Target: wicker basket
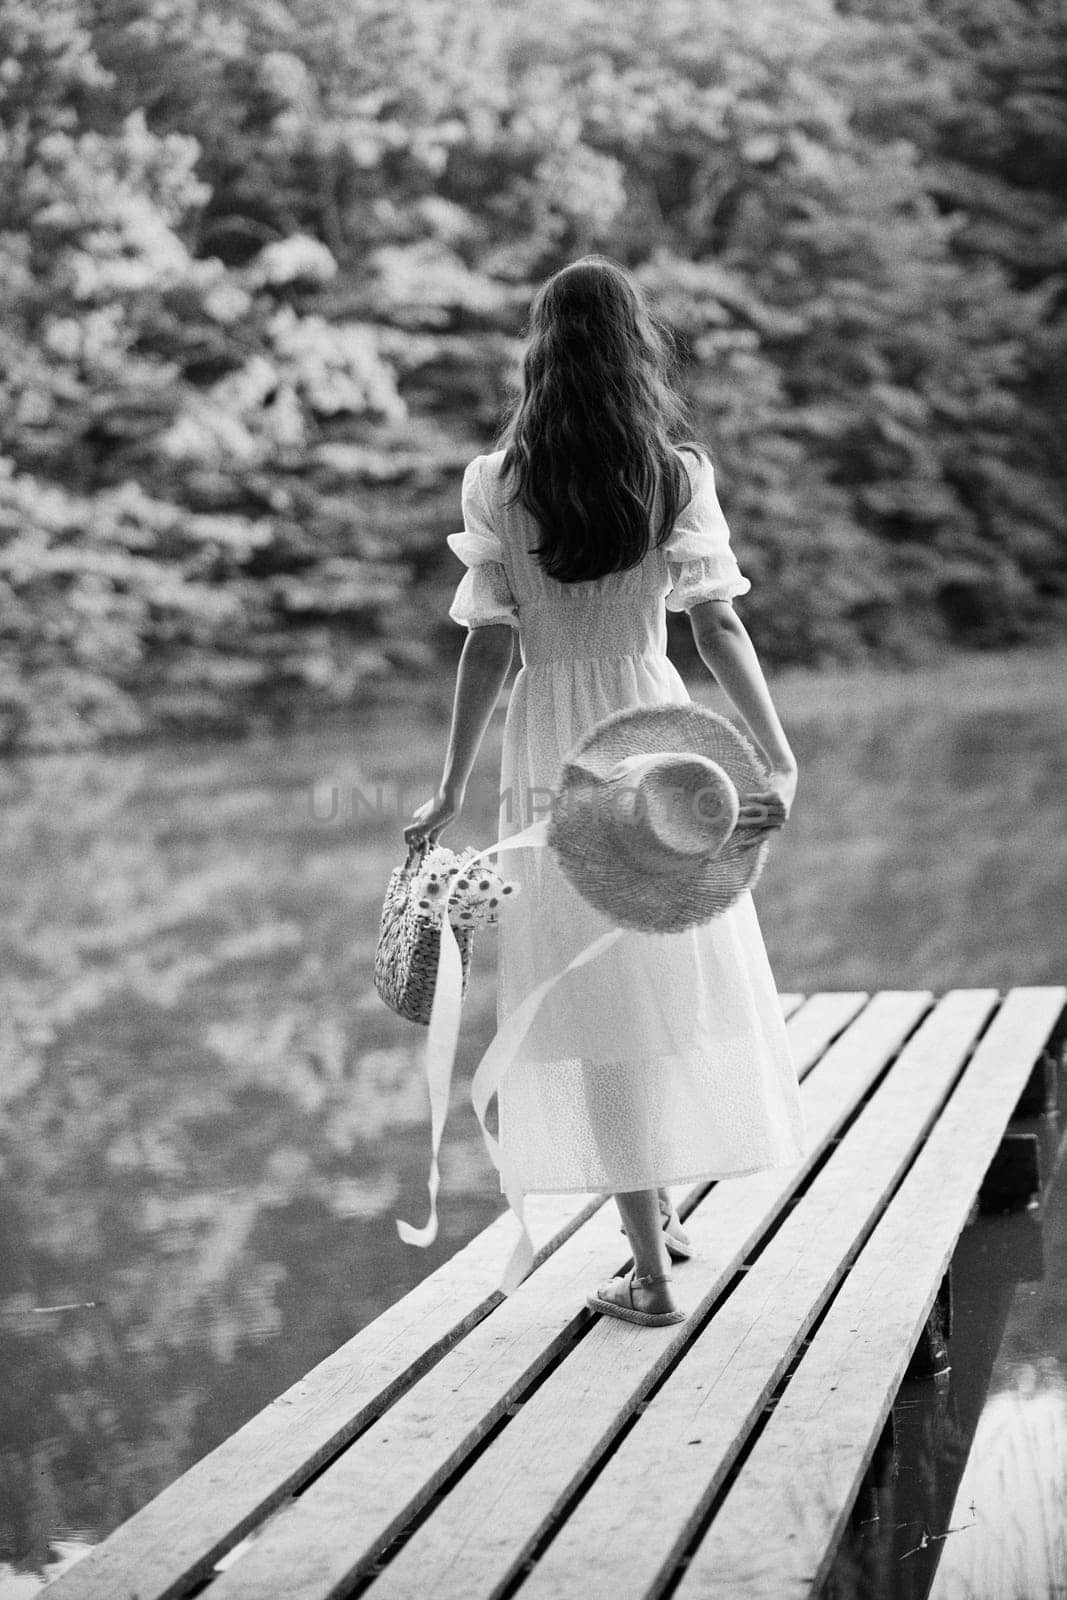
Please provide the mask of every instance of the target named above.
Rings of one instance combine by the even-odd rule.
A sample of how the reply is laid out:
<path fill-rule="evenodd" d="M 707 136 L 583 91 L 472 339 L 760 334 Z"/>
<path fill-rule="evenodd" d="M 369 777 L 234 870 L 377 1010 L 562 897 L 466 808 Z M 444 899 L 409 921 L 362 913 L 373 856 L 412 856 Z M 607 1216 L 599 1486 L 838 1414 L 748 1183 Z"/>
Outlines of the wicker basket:
<path fill-rule="evenodd" d="M 406 861 L 392 871 L 383 904 L 374 967 L 375 987 L 380 997 L 395 1012 L 407 1019 L 428 1026 L 438 968 L 441 933 L 440 914 L 426 913 L 414 905 L 410 893 L 411 880 L 420 867 L 428 841 L 412 843 Z M 474 928 L 453 927 L 462 962 L 462 999 L 468 992 Z"/>

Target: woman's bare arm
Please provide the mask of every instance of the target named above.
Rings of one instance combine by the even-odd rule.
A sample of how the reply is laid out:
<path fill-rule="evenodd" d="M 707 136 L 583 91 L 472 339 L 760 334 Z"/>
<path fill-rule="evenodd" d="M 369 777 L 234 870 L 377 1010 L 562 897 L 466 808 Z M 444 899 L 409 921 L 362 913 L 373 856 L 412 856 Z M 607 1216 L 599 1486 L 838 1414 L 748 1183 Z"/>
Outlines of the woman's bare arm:
<path fill-rule="evenodd" d="M 697 651 L 740 715 L 770 768 L 767 790 L 743 800 L 739 826 L 780 826 L 787 818 L 796 789 L 797 763 L 775 708 L 759 660 L 747 630 L 728 600 L 699 602 L 689 614 Z"/>
<path fill-rule="evenodd" d="M 488 623 L 469 629 L 458 664 L 449 740 L 441 781 L 433 798 L 418 808 L 404 831 L 405 841 L 410 844 L 413 837 L 429 836 L 432 842 L 461 809 L 468 780 L 486 730 L 512 662 L 515 630 L 508 623 Z"/>
<path fill-rule="evenodd" d="M 514 629 L 506 623 L 487 623 L 469 630 L 458 665 L 449 742 L 440 788 L 461 800 L 489 721 L 510 668 L 513 654 Z"/>

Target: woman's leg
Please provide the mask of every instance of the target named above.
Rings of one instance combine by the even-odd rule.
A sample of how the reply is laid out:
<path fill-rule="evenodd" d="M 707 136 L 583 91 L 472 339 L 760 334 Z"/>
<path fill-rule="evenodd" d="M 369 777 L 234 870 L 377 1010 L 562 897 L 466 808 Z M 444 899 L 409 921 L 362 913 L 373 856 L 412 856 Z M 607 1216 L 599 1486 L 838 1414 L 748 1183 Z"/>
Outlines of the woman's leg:
<path fill-rule="evenodd" d="M 616 1193 L 614 1197 L 633 1253 L 635 1277 L 666 1274 L 670 1269 L 670 1262 L 664 1239 L 662 1214 L 657 1191 L 650 1189 Z M 645 1287 L 635 1287 L 632 1292 L 635 1309 L 657 1313 L 674 1310 L 675 1303 L 669 1282 Z"/>
<path fill-rule="evenodd" d="M 657 1191 L 661 1217 L 661 1225 L 669 1242 L 673 1242 L 682 1247 L 682 1259 L 692 1253 L 691 1241 L 679 1218 L 673 1201 L 667 1189 L 661 1186 Z"/>
<path fill-rule="evenodd" d="M 651 1133 L 648 1104 L 642 1095 L 634 1092 L 624 1076 L 615 1079 L 608 1064 L 582 1062 L 580 1070 L 590 1130 L 609 1183 L 614 1175 L 648 1167 Z M 634 1276 L 642 1277 L 671 1271 L 664 1233 L 664 1221 L 674 1210 L 666 1189 L 614 1190 L 614 1196 L 634 1257 Z M 676 1310 L 670 1283 L 632 1289 L 633 1308 L 654 1313 Z M 627 1304 L 630 1292 L 620 1278 L 601 1288 L 600 1293 Z M 684 1240 L 684 1230 L 675 1224 Z"/>

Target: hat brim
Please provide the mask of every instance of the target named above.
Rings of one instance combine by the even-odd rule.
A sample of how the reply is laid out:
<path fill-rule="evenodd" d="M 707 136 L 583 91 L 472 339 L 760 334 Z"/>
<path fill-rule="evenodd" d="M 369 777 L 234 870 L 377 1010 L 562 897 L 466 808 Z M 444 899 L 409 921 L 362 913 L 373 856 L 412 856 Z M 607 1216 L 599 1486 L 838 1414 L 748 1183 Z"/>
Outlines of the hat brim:
<path fill-rule="evenodd" d="M 769 851 L 769 836 L 736 829 L 711 859 L 698 858 L 683 875 L 645 874 L 634 868 L 604 827 L 596 825 L 586 800 L 591 788 L 604 779 L 619 760 L 636 753 L 683 752 L 705 756 L 724 768 L 741 796 L 765 788 L 768 773 L 750 742 L 726 719 L 691 702 L 624 709 L 601 720 L 576 746 L 564 763 L 549 822 L 548 839 L 564 872 L 580 895 L 616 924 L 650 932 L 678 932 L 705 922 L 728 909 L 757 882 Z"/>

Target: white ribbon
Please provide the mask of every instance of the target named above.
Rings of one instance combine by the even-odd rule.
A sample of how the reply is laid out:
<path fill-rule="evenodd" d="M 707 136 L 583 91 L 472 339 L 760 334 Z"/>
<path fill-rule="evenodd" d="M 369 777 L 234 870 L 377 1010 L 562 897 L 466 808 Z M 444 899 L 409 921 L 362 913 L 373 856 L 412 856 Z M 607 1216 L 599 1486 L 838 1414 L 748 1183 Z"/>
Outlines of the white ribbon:
<path fill-rule="evenodd" d="M 565 967 L 538 985 L 500 1026 L 475 1071 L 471 1089 L 472 1101 L 490 1158 L 500 1177 L 501 1189 L 520 1225 L 520 1236 L 504 1270 L 500 1288 L 505 1295 L 517 1287 L 533 1265 L 534 1251 L 524 1216 L 524 1192 L 512 1161 L 486 1126 L 486 1113 L 506 1070 L 523 1041 L 544 998 L 569 973 L 601 954 L 623 936 L 624 928 L 615 926 L 586 945 Z M 424 1068 L 431 1104 L 431 1161 L 429 1177 L 430 1216 L 425 1226 L 417 1229 L 398 1219 L 397 1228 L 403 1242 L 426 1248 L 436 1240 L 438 1228 L 439 1150 L 448 1109 L 461 1012 L 462 962 L 446 906 L 442 914 L 440 954 L 424 1055 Z M 503 850 L 522 847 L 540 848 L 547 845 L 548 821 L 543 819 L 467 858 L 465 872 L 478 860 Z"/>

